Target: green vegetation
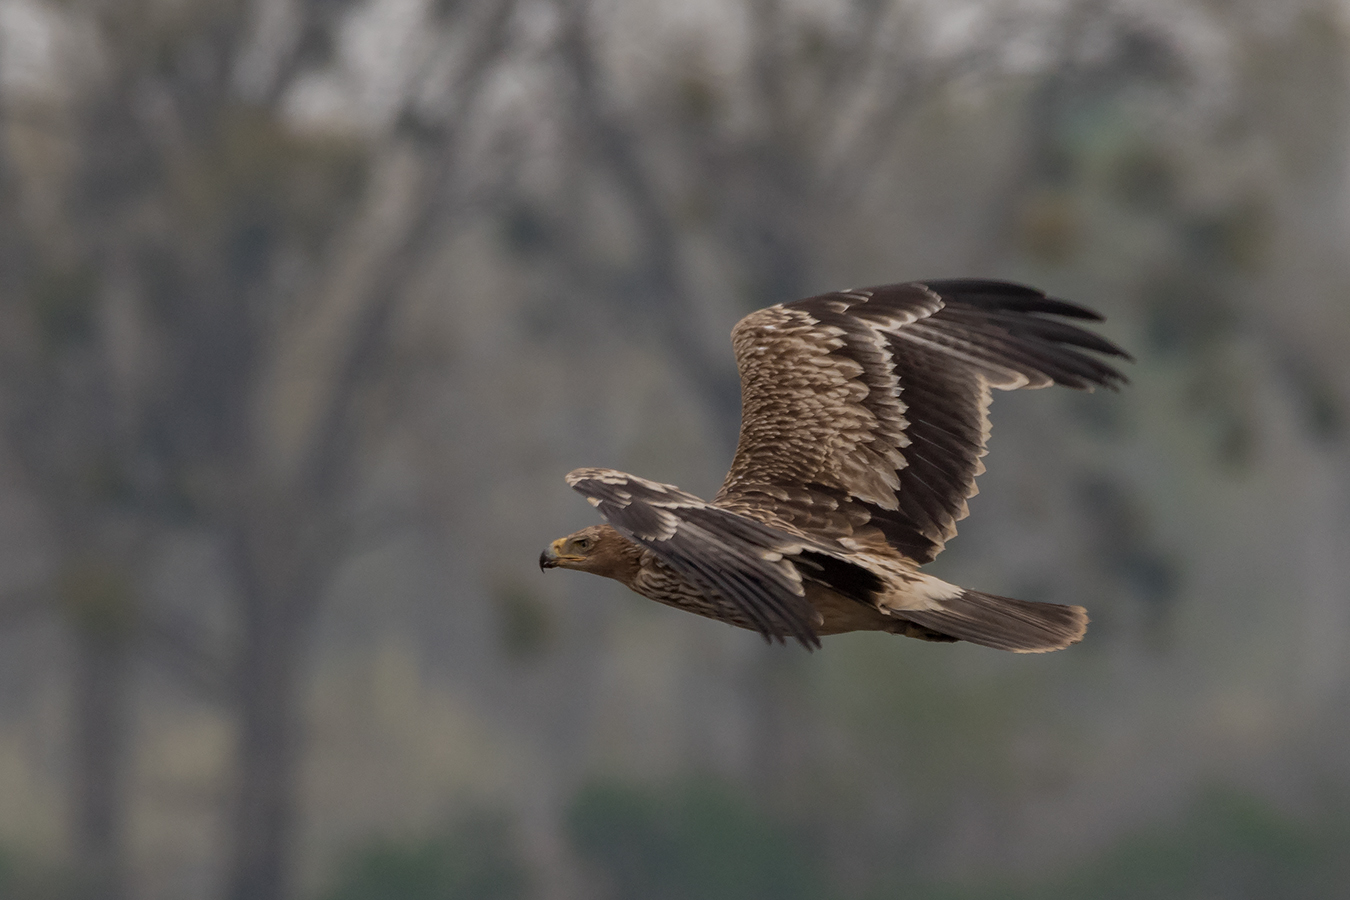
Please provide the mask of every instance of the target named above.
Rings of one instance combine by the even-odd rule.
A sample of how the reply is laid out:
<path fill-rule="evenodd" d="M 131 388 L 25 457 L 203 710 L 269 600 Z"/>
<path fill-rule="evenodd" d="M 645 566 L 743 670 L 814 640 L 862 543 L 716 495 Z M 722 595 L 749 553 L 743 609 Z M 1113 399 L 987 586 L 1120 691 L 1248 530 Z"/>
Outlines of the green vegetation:
<path fill-rule="evenodd" d="M 1015 879 L 1000 875 L 958 884 L 924 878 L 925 861 L 912 857 L 898 860 L 895 872 L 861 896 L 869 900 L 1192 900 L 1220 897 L 1236 900 L 1341 897 L 1350 876 L 1350 805 L 1329 804 L 1320 814 L 1303 819 L 1282 811 L 1265 800 L 1228 788 L 1215 788 L 1203 793 L 1180 819 L 1132 831 L 1100 855 L 1044 877 Z M 813 898 L 856 895 L 827 887 L 820 850 L 809 846 L 789 827 L 768 816 L 726 786 L 700 779 L 660 792 L 601 782 L 581 791 L 568 814 L 568 832 L 577 851 L 603 874 L 616 898 Z"/>
<path fill-rule="evenodd" d="M 333 888 L 320 896 L 325 900 L 520 900 L 528 895 L 529 881 L 513 835 L 504 818 L 482 815 L 467 817 L 440 834 L 425 839 L 403 842 L 389 839 L 379 840 L 350 855 L 340 866 Z"/>
<path fill-rule="evenodd" d="M 1226 789 L 1214 789 L 1201 796 L 1181 821 L 1144 828 L 1126 836 L 1098 858 L 1048 878 L 1017 881 L 1002 879 L 960 886 L 931 884 L 917 889 L 903 876 L 869 895 L 869 900 L 1150 900 L 1202 900 L 1221 897 L 1227 900 L 1284 900 L 1288 898 L 1342 898 L 1350 873 L 1350 808 L 1334 808 L 1309 821 L 1296 818 L 1253 796 Z"/>
<path fill-rule="evenodd" d="M 547 608 L 532 591 L 517 583 L 509 583 L 498 587 L 493 593 L 499 619 L 499 638 L 502 648 L 509 658 L 519 661 L 533 661 L 546 653 L 554 637 L 554 627 Z"/>
<path fill-rule="evenodd" d="M 826 897 L 819 861 L 802 838 L 729 787 L 713 780 L 697 779 L 660 792 L 608 782 L 596 782 L 581 791 L 568 812 L 566 829 L 576 851 L 602 874 L 612 890 L 612 897 L 625 900 L 788 900 Z"/>

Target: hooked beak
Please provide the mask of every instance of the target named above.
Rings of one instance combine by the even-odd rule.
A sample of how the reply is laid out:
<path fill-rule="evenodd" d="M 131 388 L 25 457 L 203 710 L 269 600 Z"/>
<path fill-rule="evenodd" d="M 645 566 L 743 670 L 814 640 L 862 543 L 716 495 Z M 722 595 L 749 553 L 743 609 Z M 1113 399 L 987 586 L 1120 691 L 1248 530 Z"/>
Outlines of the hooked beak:
<path fill-rule="evenodd" d="M 548 568 L 559 567 L 560 551 L 563 539 L 559 539 L 552 542 L 550 546 L 540 554 L 539 563 L 541 571 Z"/>
<path fill-rule="evenodd" d="M 558 567 L 557 556 L 553 549 L 549 548 L 541 552 L 539 559 L 540 570 L 542 571 L 548 568 Z"/>

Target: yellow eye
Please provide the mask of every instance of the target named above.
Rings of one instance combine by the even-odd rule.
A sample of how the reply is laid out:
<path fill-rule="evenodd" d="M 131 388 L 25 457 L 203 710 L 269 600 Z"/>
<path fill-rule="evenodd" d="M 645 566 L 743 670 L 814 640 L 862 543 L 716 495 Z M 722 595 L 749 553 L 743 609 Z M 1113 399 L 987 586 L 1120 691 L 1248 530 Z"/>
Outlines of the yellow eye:
<path fill-rule="evenodd" d="M 585 551 L 589 550 L 592 543 L 592 540 L 588 538 L 581 538 L 574 541 L 574 546 L 581 551 Z"/>

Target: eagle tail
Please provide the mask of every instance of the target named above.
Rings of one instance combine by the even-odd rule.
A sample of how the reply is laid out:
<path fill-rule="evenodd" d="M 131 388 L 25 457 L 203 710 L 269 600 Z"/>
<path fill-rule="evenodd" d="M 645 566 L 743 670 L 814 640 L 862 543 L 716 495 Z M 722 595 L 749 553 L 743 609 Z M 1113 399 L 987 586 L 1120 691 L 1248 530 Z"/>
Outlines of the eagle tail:
<path fill-rule="evenodd" d="M 1081 640 L 1087 629 L 1088 617 L 1083 607 L 1020 600 L 962 589 L 958 595 L 940 600 L 942 609 L 898 610 L 891 614 L 938 634 L 996 649 L 1022 653 L 1039 653 L 1063 649 Z"/>

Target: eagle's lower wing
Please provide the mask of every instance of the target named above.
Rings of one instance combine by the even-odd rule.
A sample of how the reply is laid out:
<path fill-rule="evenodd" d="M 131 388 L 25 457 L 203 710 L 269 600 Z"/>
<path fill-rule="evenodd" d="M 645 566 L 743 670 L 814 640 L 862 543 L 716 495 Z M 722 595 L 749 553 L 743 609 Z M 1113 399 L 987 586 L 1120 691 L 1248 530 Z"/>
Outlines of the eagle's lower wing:
<path fill-rule="evenodd" d="M 1059 384 L 1081 389 L 1119 386 L 1125 376 L 1086 351 L 1129 359 L 1124 350 L 1065 319 L 1101 320 L 1096 313 L 1022 286 L 993 281 L 957 280 L 892 285 L 827 294 L 757 311 L 739 322 L 732 335 L 742 382 L 742 426 L 735 458 L 715 504 L 860 550 L 885 544 L 921 564 L 932 560 L 955 533 L 955 523 L 965 517 L 986 450 L 990 389 L 1036 388 Z"/>
<path fill-rule="evenodd" d="M 815 548 L 815 544 L 726 509 L 721 509 L 679 489 L 610 469 L 586 468 L 568 473 L 567 483 L 582 494 L 618 532 L 651 551 L 670 568 L 704 592 L 709 603 L 727 603 L 768 639 L 794 638 L 809 649 L 821 645 L 816 630 L 817 612 L 806 599 L 799 570 L 784 558 Z"/>

